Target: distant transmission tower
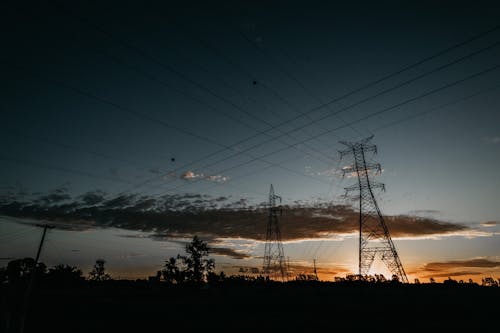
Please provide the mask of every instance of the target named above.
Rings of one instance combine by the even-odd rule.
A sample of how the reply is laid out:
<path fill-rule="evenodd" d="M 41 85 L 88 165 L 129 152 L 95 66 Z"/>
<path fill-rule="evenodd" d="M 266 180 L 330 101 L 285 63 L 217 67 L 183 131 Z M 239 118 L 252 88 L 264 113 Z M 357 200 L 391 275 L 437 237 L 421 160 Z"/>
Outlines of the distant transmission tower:
<path fill-rule="evenodd" d="M 352 165 L 343 168 L 344 175 L 349 174 L 356 175 L 358 180 L 357 184 L 346 188 L 346 194 L 352 191 L 359 191 L 359 274 L 364 276 L 368 274 L 376 256 L 380 254 L 380 258 L 385 264 L 393 275 L 397 276 L 400 282 L 408 283 L 407 277 L 396 250 L 383 217 L 381 213 L 373 193 L 373 189 L 380 188 L 385 190 L 384 184 L 376 182 L 370 179 L 370 172 L 376 171 L 381 173 L 381 165 L 377 163 L 371 163 L 366 161 L 366 154 L 377 154 L 377 146 L 369 142 L 374 137 L 372 136 L 357 142 L 347 142 L 341 141 L 341 143 L 349 148 L 340 152 L 340 158 L 350 155 L 354 158 Z"/>
<path fill-rule="evenodd" d="M 273 185 L 270 186 L 269 203 L 269 212 L 266 236 L 265 251 L 264 257 L 263 272 L 270 277 L 281 278 L 282 281 L 286 281 L 287 275 L 286 265 L 280 230 L 278 222 L 278 211 L 281 216 L 281 205 L 277 207 L 276 202 L 278 199 L 281 204 L 281 197 L 275 195 Z"/>

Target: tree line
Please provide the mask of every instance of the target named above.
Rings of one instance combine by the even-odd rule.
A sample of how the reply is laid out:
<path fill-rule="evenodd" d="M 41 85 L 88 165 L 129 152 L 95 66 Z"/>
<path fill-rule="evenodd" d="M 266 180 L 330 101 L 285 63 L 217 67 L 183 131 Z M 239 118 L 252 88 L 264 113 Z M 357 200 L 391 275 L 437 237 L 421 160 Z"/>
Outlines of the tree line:
<path fill-rule="evenodd" d="M 175 257 L 171 257 L 166 260 L 162 269 L 157 271 L 155 276 L 148 277 L 149 282 L 156 284 L 179 285 L 196 285 L 207 284 L 214 285 L 223 284 L 276 283 L 267 276 L 238 274 L 239 275 L 226 275 L 222 270 L 219 274 L 215 272 L 215 260 L 208 258 L 210 250 L 206 242 L 195 236 L 185 247 L 185 255 L 179 254 Z M 50 286 L 65 287 L 77 287 L 86 282 L 91 283 L 104 283 L 108 281 L 116 281 L 107 273 L 104 259 L 97 259 L 93 267 L 86 277 L 80 269 L 74 266 L 59 264 L 49 268 L 43 263 L 35 264 L 34 258 L 23 258 L 10 261 L 7 266 L 0 268 L 0 284 L 13 286 L 17 288 L 27 286 L 32 278 L 39 283 Z M 346 285 L 363 284 L 393 284 L 400 283 L 397 276 L 387 279 L 381 274 L 363 276 L 354 274 L 350 274 L 343 277 L 334 277 L 334 283 Z M 299 274 L 288 282 L 305 283 L 320 283 L 316 275 Z M 467 281 L 453 279 L 449 277 L 441 283 L 447 285 L 480 285 L 471 279 Z M 484 277 L 481 282 L 480 286 L 496 287 L 500 286 L 500 280 L 492 277 Z M 433 277 L 429 278 L 429 284 L 436 284 Z M 415 279 L 414 284 L 421 284 L 420 279 Z"/>

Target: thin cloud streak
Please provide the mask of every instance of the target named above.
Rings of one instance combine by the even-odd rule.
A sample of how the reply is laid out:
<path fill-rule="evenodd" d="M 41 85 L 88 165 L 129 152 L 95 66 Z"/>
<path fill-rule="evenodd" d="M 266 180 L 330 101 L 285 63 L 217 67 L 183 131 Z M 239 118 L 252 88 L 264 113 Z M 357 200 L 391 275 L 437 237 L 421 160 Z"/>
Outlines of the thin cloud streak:
<path fill-rule="evenodd" d="M 483 136 L 482 141 L 489 144 L 500 144 L 500 136 L 495 136 L 493 137 L 484 137 Z"/>
<path fill-rule="evenodd" d="M 472 258 L 472 259 L 437 262 L 431 262 L 426 264 L 417 271 L 409 274 L 416 274 L 423 278 L 457 277 L 462 276 L 464 277 L 478 275 L 495 275 L 499 273 L 500 265 L 500 261 L 492 260 L 485 258 Z"/>
<path fill-rule="evenodd" d="M 496 268 L 500 267 L 500 261 L 492 261 L 487 259 L 481 258 L 477 258 L 479 259 L 462 260 L 442 262 L 432 262 L 425 265 L 423 269 L 427 271 L 437 271 L 445 269 L 461 268 L 465 267 L 484 268 Z"/>
<path fill-rule="evenodd" d="M 226 256 L 230 257 L 234 259 L 250 259 L 253 257 L 241 251 L 238 251 L 234 249 L 230 248 L 215 247 L 211 246 L 210 249 L 210 253 L 214 255 L 219 255 Z"/>
<path fill-rule="evenodd" d="M 498 224 L 498 222 L 494 221 L 486 221 L 479 224 L 483 227 L 496 227 Z"/>

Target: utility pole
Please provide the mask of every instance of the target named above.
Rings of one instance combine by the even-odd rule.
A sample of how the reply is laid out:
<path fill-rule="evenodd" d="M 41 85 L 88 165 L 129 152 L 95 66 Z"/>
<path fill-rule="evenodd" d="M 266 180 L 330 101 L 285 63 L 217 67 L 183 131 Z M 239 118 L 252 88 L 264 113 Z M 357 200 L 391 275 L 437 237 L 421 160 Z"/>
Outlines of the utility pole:
<path fill-rule="evenodd" d="M 316 260 L 314 257 L 313 261 L 314 269 L 313 273 L 314 271 L 315 280 L 319 280 L 317 272 L 316 264 Z"/>
<path fill-rule="evenodd" d="M 280 215 L 282 214 L 281 203 L 281 197 L 276 195 L 275 195 L 273 186 L 271 183 L 269 198 L 269 211 L 267 228 L 263 269 L 264 274 L 273 277 L 281 277 L 282 282 L 285 282 L 287 278 L 287 272 L 283 246 L 281 240 L 281 234 L 278 222 L 278 210 Z M 276 201 L 279 200 L 280 205 L 276 207 Z"/>
<path fill-rule="evenodd" d="M 381 173 L 381 165 L 378 163 L 367 162 L 367 154 L 377 154 L 377 149 L 376 145 L 369 143 L 374 135 L 357 142 L 350 142 L 340 141 L 343 145 L 348 146 L 346 150 L 340 151 L 340 157 L 349 156 L 353 158 L 351 165 L 347 166 L 342 169 L 344 175 L 349 174 L 357 177 L 357 184 L 345 188 L 346 194 L 352 191 L 359 191 L 357 198 L 359 202 L 359 276 L 367 275 L 373 263 L 376 256 L 380 254 L 380 258 L 388 268 L 391 273 L 398 278 L 401 282 L 408 283 L 407 277 L 389 233 L 387 226 L 381 213 L 374 195 L 373 190 L 378 188 L 385 190 L 384 184 L 373 181 L 370 177 L 370 173 L 376 172 Z"/>
<path fill-rule="evenodd" d="M 290 262 L 290 258 L 288 255 L 287 258 L 286 270 L 287 276 L 287 280 L 291 278 L 291 273 Z"/>
<path fill-rule="evenodd" d="M 19 331 L 20 333 L 24 333 L 25 322 L 29 306 L 29 303 L 34 285 L 37 273 L 37 268 L 39 260 L 45 239 L 47 231 L 47 229 L 51 229 L 55 227 L 47 224 L 42 225 L 38 224 L 35 226 L 43 228 L 42 236 L 40 241 L 35 259 L 34 266 L 32 270 L 30 278 L 24 296 L 20 314 Z"/>

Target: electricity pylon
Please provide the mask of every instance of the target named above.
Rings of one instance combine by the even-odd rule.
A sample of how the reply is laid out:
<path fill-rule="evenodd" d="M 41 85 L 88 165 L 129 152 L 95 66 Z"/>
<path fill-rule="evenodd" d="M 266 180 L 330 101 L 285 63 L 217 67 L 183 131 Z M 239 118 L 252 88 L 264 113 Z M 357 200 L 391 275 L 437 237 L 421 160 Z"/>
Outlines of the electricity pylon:
<path fill-rule="evenodd" d="M 276 206 L 277 199 L 281 205 L 281 197 L 276 195 L 275 196 L 273 185 L 270 186 L 269 201 L 269 211 L 266 235 L 265 252 L 264 257 L 263 272 L 270 277 L 279 278 L 284 282 L 287 278 L 287 274 L 286 265 L 280 230 L 278 222 L 278 211 L 281 216 L 282 211 L 281 206 L 282 205 Z"/>
<path fill-rule="evenodd" d="M 343 175 L 349 174 L 357 177 L 358 183 L 346 188 L 346 194 L 352 191 L 359 191 L 359 275 L 363 276 L 367 275 L 373 263 L 376 256 L 380 254 L 380 258 L 388 268 L 391 273 L 398 278 L 401 282 L 408 283 L 407 277 L 389 233 L 387 226 L 381 213 L 374 195 L 373 190 L 379 188 L 385 190 L 384 184 L 376 182 L 370 179 L 370 173 L 381 172 L 381 165 L 378 163 L 372 163 L 367 161 L 366 154 L 377 154 L 377 149 L 376 145 L 369 143 L 374 135 L 357 142 L 349 142 L 341 141 L 341 143 L 349 148 L 340 152 L 340 157 L 351 155 L 353 158 L 353 163 L 349 166 L 343 168 Z"/>

